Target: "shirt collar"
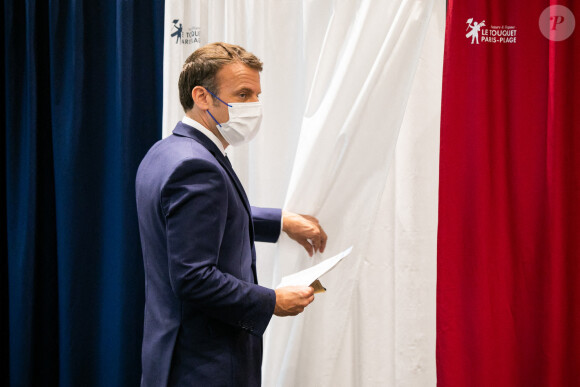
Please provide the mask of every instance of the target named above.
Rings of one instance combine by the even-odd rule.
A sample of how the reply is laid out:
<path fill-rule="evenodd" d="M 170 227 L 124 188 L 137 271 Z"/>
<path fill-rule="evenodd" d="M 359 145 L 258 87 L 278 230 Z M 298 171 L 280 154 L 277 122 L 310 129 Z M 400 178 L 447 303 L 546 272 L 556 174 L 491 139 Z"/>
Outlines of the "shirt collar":
<path fill-rule="evenodd" d="M 211 140 L 218 148 L 225 157 L 226 155 L 226 151 L 223 145 L 217 136 L 208 129 L 198 122 L 187 116 L 184 116 L 181 122 L 192 127 L 193 127 L 199 131 Z"/>

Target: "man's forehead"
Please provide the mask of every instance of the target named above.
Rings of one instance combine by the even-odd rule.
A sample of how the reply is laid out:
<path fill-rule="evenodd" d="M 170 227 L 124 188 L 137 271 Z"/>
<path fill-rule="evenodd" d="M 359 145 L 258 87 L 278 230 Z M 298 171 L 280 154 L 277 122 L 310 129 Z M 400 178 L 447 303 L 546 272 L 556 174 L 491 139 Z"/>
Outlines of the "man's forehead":
<path fill-rule="evenodd" d="M 235 62 L 224 66 L 216 74 L 220 88 L 225 87 L 234 89 L 243 88 L 247 88 L 259 92 L 260 90 L 260 76 L 259 71 L 252 68 L 240 62 Z"/>

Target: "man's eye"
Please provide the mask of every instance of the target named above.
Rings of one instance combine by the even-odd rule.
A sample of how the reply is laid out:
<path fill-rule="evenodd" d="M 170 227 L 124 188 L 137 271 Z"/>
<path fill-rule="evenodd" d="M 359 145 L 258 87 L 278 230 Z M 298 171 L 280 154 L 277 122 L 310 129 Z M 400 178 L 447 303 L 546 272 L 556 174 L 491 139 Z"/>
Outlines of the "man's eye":
<path fill-rule="evenodd" d="M 245 99 L 247 95 L 246 93 L 241 93 L 239 94 L 240 98 Z"/>

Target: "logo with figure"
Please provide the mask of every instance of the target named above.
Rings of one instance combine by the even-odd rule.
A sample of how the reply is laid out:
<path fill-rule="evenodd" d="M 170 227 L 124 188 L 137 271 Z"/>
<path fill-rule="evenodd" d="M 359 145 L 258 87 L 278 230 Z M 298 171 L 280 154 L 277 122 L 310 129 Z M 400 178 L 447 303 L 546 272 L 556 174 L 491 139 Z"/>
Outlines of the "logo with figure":
<path fill-rule="evenodd" d="M 172 32 L 174 28 L 176 30 L 169 36 L 174 37 L 175 35 L 176 39 L 176 44 L 178 44 L 181 39 L 182 35 L 182 29 L 183 31 L 182 23 L 179 23 L 179 27 L 177 24 L 179 21 L 179 19 L 174 19 L 173 22 L 173 27 Z"/>
<path fill-rule="evenodd" d="M 470 30 L 466 35 L 466 39 L 467 38 L 471 37 L 471 44 L 474 44 L 474 40 L 478 45 L 479 43 L 479 32 L 482 27 L 485 26 L 485 20 L 481 22 L 473 22 L 473 18 L 469 18 L 466 23 L 468 24 L 466 31 L 470 28 L 471 28 L 471 32 Z"/>
<path fill-rule="evenodd" d="M 200 28 L 196 27 L 184 28 L 179 19 L 174 19 L 172 22 L 172 27 L 170 32 L 170 38 L 175 38 L 175 44 L 183 44 L 187 45 L 195 43 L 200 43 Z"/>
<path fill-rule="evenodd" d="M 516 44 L 517 40 L 517 27 L 509 22 L 509 20 L 502 20 L 502 23 L 496 23 L 495 20 L 487 26 L 486 21 L 476 22 L 472 17 L 466 20 L 467 27 L 465 36 L 467 39 L 471 38 L 471 45 L 479 46 L 481 42 L 483 46 L 490 44 Z"/>

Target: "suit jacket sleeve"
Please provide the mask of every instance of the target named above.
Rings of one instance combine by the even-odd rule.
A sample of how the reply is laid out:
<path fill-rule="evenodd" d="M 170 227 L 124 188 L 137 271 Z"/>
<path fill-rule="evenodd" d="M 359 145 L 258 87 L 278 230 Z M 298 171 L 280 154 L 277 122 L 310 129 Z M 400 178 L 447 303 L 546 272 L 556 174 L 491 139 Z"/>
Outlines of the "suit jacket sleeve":
<path fill-rule="evenodd" d="M 249 282 L 243 281 L 230 274 L 220 271 L 217 267 L 218 259 L 229 259 L 219 255 L 227 217 L 227 189 L 225 181 L 228 177 L 214 164 L 204 159 L 189 159 L 183 161 L 174 171 L 164 186 L 161 197 L 161 206 L 166 219 L 167 249 L 170 279 L 172 288 L 177 297 L 183 301 L 195 303 L 196 307 L 213 317 L 246 330 L 256 335 L 262 335 L 273 314 L 276 296 L 273 290 Z"/>
<path fill-rule="evenodd" d="M 282 224 L 282 209 L 270 208 L 252 207 L 252 217 L 254 225 L 255 240 L 261 242 L 267 242 L 276 243 L 280 235 Z"/>

